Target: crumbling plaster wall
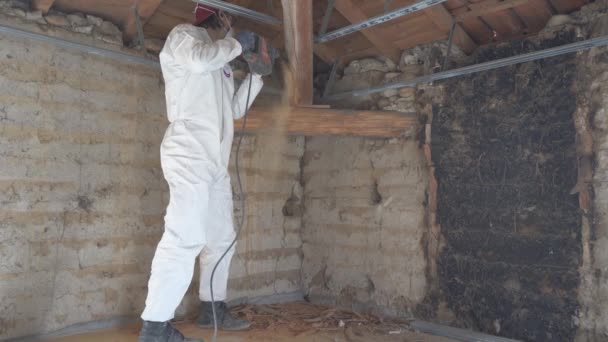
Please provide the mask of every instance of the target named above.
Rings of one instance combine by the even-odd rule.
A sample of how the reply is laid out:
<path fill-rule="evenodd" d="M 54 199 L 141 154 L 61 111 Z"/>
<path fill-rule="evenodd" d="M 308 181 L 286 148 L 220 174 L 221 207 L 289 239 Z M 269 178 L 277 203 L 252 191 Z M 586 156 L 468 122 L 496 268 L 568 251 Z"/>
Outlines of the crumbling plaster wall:
<path fill-rule="evenodd" d="M 158 69 L 132 65 L 7 35 L 0 36 L 0 339 L 53 331 L 77 323 L 126 316 L 136 317 L 143 308 L 151 259 L 163 229 L 163 217 L 168 198 L 168 191 L 159 163 L 159 146 L 167 125 L 161 75 Z M 257 136 L 248 136 L 243 140 L 241 165 L 247 201 L 246 225 L 233 260 L 229 292 L 231 299 L 300 292 L 301 243 L 300 239 L 301 211 L 289 209 L 299 206 L 300 160 L 304 152 L 304 138 L 289 138 L 282 144 L 270 144 Z M 0 23 L 111 49 L 122 49 L 118 45 L 74 28 L 49 24 L 39 18 L 33 21 L 11 7 L 10 15 L 0 14 Z M 177 315 L 184 314 L 197 303 L 197 278 Z M 241 216 L 239 202 L 235 200 L 235 215 Z M 234 181 L 234 159 L 230 169 Z"/>

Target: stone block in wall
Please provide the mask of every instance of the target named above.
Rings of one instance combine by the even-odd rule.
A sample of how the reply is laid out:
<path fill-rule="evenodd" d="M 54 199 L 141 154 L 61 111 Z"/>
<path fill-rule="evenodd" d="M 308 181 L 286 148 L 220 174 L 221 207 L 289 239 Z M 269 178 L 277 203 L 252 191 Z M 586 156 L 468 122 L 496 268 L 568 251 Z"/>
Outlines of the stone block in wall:
<path fill-rule="evenodd" d="M 31 12 L 27 12 L 25 18 L 28 20 L 32 21 L 36 21 L 44 23 L 46 23 L 43 18 L 42 13 L 41 11 L 33 11 Z"/>
<path fill-rule="evenodd" d="M 27 12 L 19 8 L 11 8 L 6 10 L 6 13 L 9 15 L 17 16 L 18 17 L 25 18 Z"/>
<path fill-rule="evenodd" d="M 407 98 L 398 98 L 393 102 L 391 103 L 387 106 L 381 108 L 384 110 L 393 110 L 406 113 L 415 113 L 416 111 L 414 102 Z"/>
<path fill-rule="evenodd" d="M 123 45 L 122 35 L 107 35 L 94 30 L 93 35 L 95 38 L 110 44 Z"/>
<path fill-rule="evenodd" d="M 363 73 L 369 71 L 377 71 L 385 73 L 391 71 L 390 67 L 384 62 L 374 58 L 367 58 L 365 59 L 357 60 L 353 61 L 345 68 L 344 73 L 346 75 L 356 74 Z"/>
<path fill-rule="evenodd" d="M 118 27 L 112 23 L 108 21 L 105 21 L 99 26 L 98 30 L 102 33 L 108 35 L 120 35 L 122 34 Z"/>
<path fill-rule="evenodd" d="M 93 26 L 89 25 L 85 26 L 77 26 L 72 28 L 73 31 L 76 32 L 86 34 L 91 34 L 93 30 Z"/>
<path fill-rule="evenodd" d="M 29 9 L 29 5 L 28 3 L 24 1 L 14 0 L 1 0 L 0 3 L 0 8 L 2 8 L 9 9 L 7 8 L 15 9 L 19 9 L 24 11 L 28 11 Z"/>
<path fill-rule="evenodd" d="M 392 89 L 388 89 L 383 92 L 382 93 L 383 96 L 389 98 L 396 96 L 399 94 L 399 90 L 394 88 Z"/>
<path fill-rule="evenodd" d="M 103 24 L 104 20 L 101 18 L 91 15 L 86 15 L 86 18 L 89 23 L 95 26 L 100 26 Z"/>
<path fill-rule="evenodd" d="M 68 21 L 72 27 L 84 26 L 88 25 L 88 22 L 84 16 L 83 14 L 78 13 L 76 14 L 70 14 L 66 16 L 66 17 Z"/>
<path fill-rule="evenodd" d="M 332 92 L 338 93 L 358 89 L 364 89 L 372 86 L 381 84 L 384 78 L 385 72 L 376 70 L 370 70 L 363 72 L 344 75 L 341 79 L 336 81 L 332 90 Z M 351 97 L 347 99 L 343 99 L 333 105 L 337 107 L 348 108 L 358 108 L 364 106 L 369 105 L 376 96 L 372 95 L 367 96 Z"/>
<path fill-rule="evenodd" d="M 47 23 L 55 26 L 66 27 L 70 25 L 70 23 L 67 19 L 66 16 L 57 14 L 53 14 L 45 16 L 45 19 Z"/>

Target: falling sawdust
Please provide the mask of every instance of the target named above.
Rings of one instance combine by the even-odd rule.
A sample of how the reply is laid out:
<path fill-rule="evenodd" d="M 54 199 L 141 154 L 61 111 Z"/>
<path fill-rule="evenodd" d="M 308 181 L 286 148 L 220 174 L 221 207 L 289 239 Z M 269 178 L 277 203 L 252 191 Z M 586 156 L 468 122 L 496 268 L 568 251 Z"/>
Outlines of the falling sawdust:
<path fill-rule="evenodd" d="M 291 114 L 291 107 L 290 103 L 293 96 L 294 83 L 292 74 L 290 68 L 285 64 L 281 64 L 283 79 L 284 90 L 278 103 L 273 106 L 270 110 L 272 119 L 268 128 L 258 133 L 257 138 L 262 146 L 271 151 L 274 158 L 270 159 L 269 169 L 277 171 L 281 169 L 281 165 L 284 161 L 287 142 L 287 125 L 289 117 Z"/>

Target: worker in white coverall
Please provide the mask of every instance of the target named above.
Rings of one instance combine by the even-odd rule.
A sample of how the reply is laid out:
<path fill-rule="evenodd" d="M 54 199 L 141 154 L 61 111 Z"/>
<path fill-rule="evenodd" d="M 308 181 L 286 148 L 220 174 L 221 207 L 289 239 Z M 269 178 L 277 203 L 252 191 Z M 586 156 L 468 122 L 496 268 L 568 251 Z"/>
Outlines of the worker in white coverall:
<path fill-rule="evenodd" d="M 235 93 L 232 71 L 228 63 L 243 52 L 254 49 L 254 33 L 243 31 L 232 38 L 232 18 L 223 12 L 197 4 L 195 25 L 180 24 L 171 31 L 160 54 L 160 61 L 165 82 L 165 92 L 168 118 L 170 122 L 160 148 L 162 169 L 170 190 L 170 201 L 166 211 L 164 232 L 153 258 L 145 309 L 141 317 L 144 322 L 139 338 L 139 342 L 197 341 L 186 339 L 169 323 L 191 282 L 196 257 L 200 255 L 200 288 L 201 312 L 197 322 L 200 327 L 213 327 L 210 285 L 211 274 L 214 266 L 235 237 L 233 222 L 233 203 L 230 179 L 227 169 L 233 140 L 233 120 L 241 118 L 248 108 L 247 97 L 250 88 L 250 103 L 257 96 L 263 85 L 260 75 L 248 76 Z M 219 328 L 227 330 L 241 330 L 249 327 L 249 322 L 230 316 L 225 303 L 229 269 L 234 250 L 234 246 L 219 264 L 214 277 L 213 289 Z"/>

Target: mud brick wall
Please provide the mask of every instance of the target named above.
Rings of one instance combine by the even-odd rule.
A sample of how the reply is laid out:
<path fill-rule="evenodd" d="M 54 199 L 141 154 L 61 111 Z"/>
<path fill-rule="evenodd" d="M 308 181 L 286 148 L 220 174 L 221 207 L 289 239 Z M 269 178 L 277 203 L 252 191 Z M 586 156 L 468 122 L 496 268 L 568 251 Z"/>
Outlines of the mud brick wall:
<path fill-rule="evenodd" d="M 576 73 L 576 55 L 567 55 L 458 78 L 445 82 L 445 99 L 434 108 L 433 129 L 433 156 L 438 182 L 438 217 L 445 244 L 438 263 L 441 293 L 461 325 L 493 334 L 531 341 L 572 341 L 576 332 L 574 320 L 578 309 L 577 292 L 579 284 L 578 268 L 581 262 L 581 217 L 577 195 L 570 193 L 577 181 L 577 162 L 573 116 L 577 106 L 577 97 L 572 88 Z M 572 42 L 575 38 L 573 32 L 559 34 L 549 40 L 516 42 L 494 48 L 477 56 L 477 63 Z"/>
<path fill-rule="evenodd" d="M 304 217 L 302 235 L 304 260 L 302 270 L 305 290 L 311 300 L 323 302 L 363 311 L 371 311 L 411 318 L 417 304 L 424 299 L 428 286 L 426 275 L 427 262 L 423 248 L 425 233 L 427 229 L 425 210 L 428 171 L 422 150 L 414 139 L 377 140 L 352 137 L 307 137 L 302 172 L 302 181 L 304 188 Z"/>
<path fill-rule="evenodd" d="M 0 339 L 53 331 L 76 323 L 139 315 L 143 308 L 151 259 L 163 229 L 163 217 L 168 198 L 168 189 L 160 169 L 159 146 L 167 125 L 161 75 L 158 70 L 130 65 L 32 41 L 0 35 Z M 303 138 L 289 138 L 280 148 L 249 135 L 243 142 L 241 163 L 247 199 L 246 225 L 233 262 L 229 293 L 231 298 L 291 293 L 300 289 L 300 235 L 301 213 L 293 210 L 284 216 L 284 206 L 297 207 L 299 199 L 300 159 L 304 152 Z M 117 46 L 89 35 L 42 23 L 0 14 L 0 23 L 113 49 Z M 183 314 L 196 303 L 196 281 L 178 314 Z M 235 202 L 236 215 L 240 215 L 239 202 Z M 230 169 L 235 180 L 233 162 Z M 279 155 L 281 163 L 273 162 Z"/>

